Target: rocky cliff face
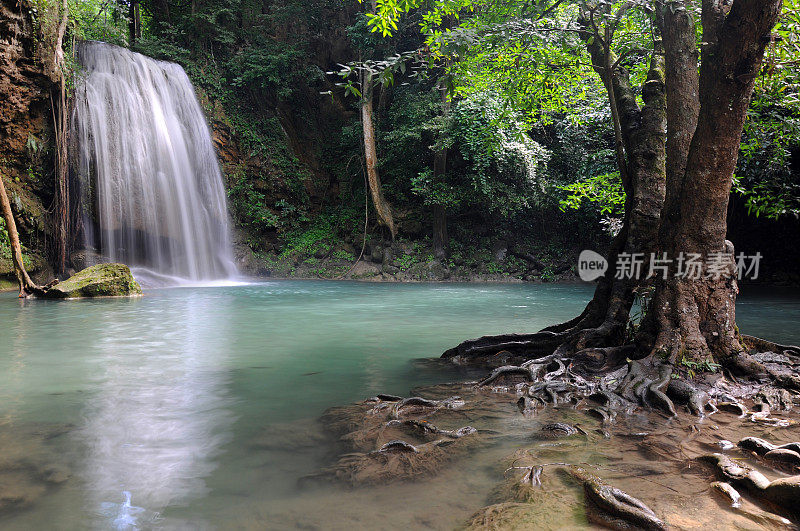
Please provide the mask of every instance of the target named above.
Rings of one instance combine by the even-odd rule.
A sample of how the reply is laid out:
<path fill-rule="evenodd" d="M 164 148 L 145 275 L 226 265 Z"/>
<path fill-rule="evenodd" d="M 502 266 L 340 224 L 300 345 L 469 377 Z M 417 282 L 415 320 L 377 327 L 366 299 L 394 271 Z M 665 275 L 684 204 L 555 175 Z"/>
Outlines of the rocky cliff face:
<path fill-rule="evenodd" d="M 38 137 L 43 130 L 51 81 L 44 74 L 41 67 L 35 60 L 35 46 L 33 22 L 30 17 L 28 3 L 15 0 L 0 0 L 0 74 L 0 146 L 3 158 L 1 162 L 7 177 L 23 179 L 30 161 L 30 152 L 37 150 L 38 146 L 31 145 L 30 137 Z"/>
<path fill-rule="evenodd" d="M 52 193 L 52 176 L 42 168 L 51 166 L 48 155 L 49 95 L 52 83 L 35 59 L 35 30 L 30 12 L 31 6 L 24 0 L 0 0 L 0 172 L 7 188 L 23 242 L 33 252 L 29 253 L 34 270 L 45 266 L 45 261 L 41 258 L 47 233 L 45 204 L 49 203 Z M 0 278 L 10 271 L 11 262 L 0 255 Z"/>

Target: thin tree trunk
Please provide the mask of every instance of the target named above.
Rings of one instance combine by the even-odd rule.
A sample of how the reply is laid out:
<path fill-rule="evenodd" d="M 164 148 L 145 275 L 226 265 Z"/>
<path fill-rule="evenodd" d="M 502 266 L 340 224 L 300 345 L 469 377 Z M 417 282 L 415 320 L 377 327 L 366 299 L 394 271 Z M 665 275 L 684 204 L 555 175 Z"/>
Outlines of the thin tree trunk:
<path fill-rule="evenodd" d="M 438 259 L 446 259 L 449 253 L 446 208 L 442 205 L 433 205 L 432 209 L 433 225 L 433 238 L 434 256 Z"/>
<path fill-rule="evenodd" d="M 140 4 L 139 0 L 130 0 L 129 9 L 129 46 L 133 46 L 137 39 L 141 37 L 141 27 Z"/>
<path fill-rule="evenodd" d="M 35 290 L 36 286 L 29 276 L 24 266 L 21 247 L 17 230 L 11 206 L 2 177 L 0 177 L 0 206 L 5 222 L 9 238 L 12 251 L 12 260 L 20 291 L 19 298 L 25 298 L 32 294 Z"/>
<path fill-rule="evenodd" d="M 377 154 L 373 115 L 373 92 L 371 88 L 372 80 L 372 74 L 366 74 L 363 85 L 362 117 L 367 175 L 371 195 L 379 222 L 389 230 L 392 240 L 396 238 L 396 230 L 390 205 L 384 197 L 377 168 Z"/>
<path fill-rule="evenodd" d="M 433 228 L 433 240 L 434 256 L 439 259 L 446 259 L 449 254 L 449 240 L 448 236 L 446 210 L 444 205 L 437 204 L 432 206 Z M 434 174 L 434 179 L 437 180 L 445 175 L 447 168 L 448 149 L 443 147 L 435 153 L 433 170 Z M 446 117 L 449 113 L 449 100 L 447 88 L 441 88 L 442 108 L 442 114 Z"/>
<path fill-rule="evenodd" d="M 56 184 L 56 216 L 57 246 L 56 253 L 58 273 L 63 273 L 66 269 L 66 257 L 68 249 L 69 194 L 67 177 L 68 171 L 68 113 L 65 80 L 62 74 L 59 85 L 59 95 L 58 104 L 54 106 L 53 115 L 56 147 L 55 154 Z"/>

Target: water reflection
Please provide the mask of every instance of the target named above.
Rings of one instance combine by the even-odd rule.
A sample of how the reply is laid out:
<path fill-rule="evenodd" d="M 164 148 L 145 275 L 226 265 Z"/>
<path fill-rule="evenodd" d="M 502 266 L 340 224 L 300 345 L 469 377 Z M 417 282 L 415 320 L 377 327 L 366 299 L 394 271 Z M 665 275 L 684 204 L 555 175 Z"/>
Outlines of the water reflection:
<path fill-rule="evenodd" d="M 215 458 L 226 438 L 233 417 L 226 408 L 229 404 L 226 372 L 220 369 L 225 363 L 230 326 L 226 298 L 208 298 L 200 291 L 188 297 L 172 300 L 162 311 L 152 310 L 144 319 L 139 312 L 136 319 L 104 319 L 105 328 L 89 339 L 87 347 L 97 353 L 87 361 L 98 368 L 96 390 L 84 412 L 86 420 L 78 435 L 87 450 L 83 475 L 89 491 L 89 512 L 99 515 L 103 527 L 130 529 L 157 520 L 165 507 L 184 505 L 207 493 L 205 479 L 215 467 Z"/>

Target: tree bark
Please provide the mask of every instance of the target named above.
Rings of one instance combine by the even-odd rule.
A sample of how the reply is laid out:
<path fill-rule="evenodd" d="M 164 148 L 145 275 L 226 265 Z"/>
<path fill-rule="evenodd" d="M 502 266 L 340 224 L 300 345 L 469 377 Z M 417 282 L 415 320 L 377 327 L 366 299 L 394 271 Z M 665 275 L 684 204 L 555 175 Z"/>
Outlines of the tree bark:
<path fill-rule="evenodd" d="M 390 204 L 384 197 L 377 168 L 377 154 L 373 115 L 373 92 L 371 88 L 372 82 L 372 74 L 366 74 L 363 82 L 362 121 L 367 175 L 371 195 L 379 222 L 389 230 L 392 240 L 396 238 L 396 229 Z"/>
<path fill-rule="evenodd" d="M 0 206 L 5 222 L 9 238 L 12 251 L 12 260 L 20 291 L 19 298 L 25 298 L 36 292 L 38 288 L 29 276 L 24 266 L 21 247 L 15 221 L 10 203 L 2 177 L 0 177 Z"/>
<path fill-rule="evenodd" d="M 778 18 L 782 0 L 706 0 L 702 1 L 703 51 L 699 54 L 690 0 L 675 0 L 658 6 L 657 23 L 663 39 L 664 57 L 662 69 L 657 42 L 647 81 L 641 92 L 645 105 L 639 108 L 624 69 L 620 67 L 593 21 L 584 20 L 585 40 L 597 72 L 603 79 L 611 100 L 618 150 L 622 147 L 629 179 L 622 178 L 626 193 L 625 222 L 609 253 L 609 273 L 599 281 L 594 297 L 580 316 L 535 334 L 494 336 L 468 341 L 446 352 L 444 356 L 489 357 L 504 349 L 520 357 L 566 356 L 589 370 L 608 370 L 630 359 L 649 357 L 648 363 L 633 362 L 621 390 L 639 388 L 671 405 L 661 389 L 669 380 L 671 369 L 663 371 L 655 354 L 663 354 L 672 365 L 682 361 L 716 360 L 734 371 L 751 374 L 765 370 L 745 353 L 735 324 L 735 300 L 738 292 L 732 244 L 725 239 L 727 208 L 745 117 L 771 31 Z M 620 342 L 637 282 L 614 279 L 615 264 L 621 254 L 657 250 L 673 261 L 663 280 L 657 281 L 653 299 L 635 346 Z M 679 276 L 678 260 L 695 253 L 706 266 L 700 277 Z M 714 261 L 718 267 L 714 272 L 707 268 Z M 698 71 L 698 54 L 702 60 Z"/>
<path fill-rule="evenodd" d="M 141 25 L 140 4 L 139 0 L 130 0 L 129 9 L 129 46 L 133 47 L 137 39 L 141 37 Z"/>
<path fill-rule="evenodd" d="M 68 114 L 65 78 L 62 74 L 59 84 L 58 104 L 53 104 L 53 114 L 55 138 L 55 159 L 56 181 L 55 200 L 57 241 L 56 246 L 56 262 L 58 273 L 63 273 L 66 269 L 66 258 L 68 250 L 69 197 L 68 176 Z"/>
<path fill-rule="evenodd" d="M 433 205 L 432 209 L 433 225 L 433 238 L 434 256 L 438 259 L 445 259 L 449 256 L 446 208 L 442 205 Z"/>
<path fill-rule="evenodd" d="M 658 50 L 653 54 L 647 80 L 642 89 L 644 105 L 639 106 L 626 69 L 618 65 L 609 72 L 608 65 L 616 64 L 616 56 L 607 57 L 608 48 L 587 33 L 585 38 L 597 72 L 602 77 L 614 104 L 614 120 L 619 120 L 614 129 L 620 133 L 618 148 L 624 155 L 620 168 L 626 193 L 625 217 L 622 230 L 613 240 L 609 254 L 609 267 L 606 275 L 599 280 L 593 297 L 581 314 L 569 322 L 547 328 L 535 334 L 486 337 L 468 341 L 446 352 L 445 357 L 462 356 L 469 357 L 491 355 L 501 350 L 537 357 L 553 353 L 559 356 L 585 356 L 582 361 L 596 368 L 611 366 L 623 361 L 630 350 L 621 348 L 626 339 L 626 329 L 636 290 L 643 278 L 615 278 L 619 256 L 623 253 L 649 255 L 655 248 L 665 191 L 666 103 L 663 60 Z M 642 265 L 643 274 L 647 274 L 646 263 Z"/>
<path fill-rule="evenodd" d="M 668 354 L 670 361 L 714 359 L 745 371 L 754 370 L 754 363 L 743 355 L 744 349 L 738 338 L 735 320 L 735 302 L 738 291 L 732 244 L 726 240 L 727 207 L 745 117 L 766 46 L 770 41 L 770 32 L 777 21 L 782 3 L 778 0 L 736 0 L 732 5 L 716 0 L 703 0 L 703 42 L 697 100 L 692 99 L 693 76 L 676 77 L 674 89 L 683 109 L 691 111 L 699 106 L 696 128 L 687 150 L 684 134 L 692 124 L 675 122 L 670 167 L 679 173 L 685 152 L 685 172 L 672 175 L 665 225 L 662 229 L 662 246 L 673 260 L 694 253 L 701 256 L 705 264 L 716 261 L 723 265 L 721 274 L 705 270 L 700 278 L 679 278 L 673 269 L 667 281 L 658 283 L 651 310 L 657 335 L 652 350 Z M 670 60 L 679 72 L 682 64 L 690 68 L 692 53 L 676 45 Z M 665 27 L 680 28 L 680 21 L 671 24 L 665 15 Z M 688 45 L 688 33 L 683 42 Z"/>
<path fill-rule="evenodd" d="M 449 241 L 447 229 L 447 219 L 445 205 L 437 204 L 432 206 L 433 228 L 433 240 L 434 256 L 439 259 L 446 259 L 449 254 Z M 447 147 L 442 147 L 435 153 L 434 160 L 433 171 L 435 181 L 444 176 L 446 172 L 448 152 Z M 442 108 L 442 114 L 446 117 L 449 113 L 449 100 L 447 88 L 441 88 Z"/>

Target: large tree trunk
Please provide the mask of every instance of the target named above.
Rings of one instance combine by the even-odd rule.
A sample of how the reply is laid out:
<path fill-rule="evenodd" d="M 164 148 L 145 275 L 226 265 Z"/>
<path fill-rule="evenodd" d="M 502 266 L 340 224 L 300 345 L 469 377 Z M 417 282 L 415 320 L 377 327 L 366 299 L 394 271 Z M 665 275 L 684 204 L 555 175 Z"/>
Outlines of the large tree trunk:
<path fill-rule="evenodd" d="M 372 78 L 371 74 L 366 74 L 363 85 L 362 122 L 367 174 L 370 191 L 379 222 L 389 230 L 392 240 L 396 237 L 396 230 L 390 205 L 384 197 L 377 168 L 377 154 L 373 115 L 373 103 Z"/>
<path fill-rule="evenodd" d="M 695 51 L 693 27 L 686 24 L 687 16 L 668 12 L 664 17 L 665 42 L 675 40 L 667 48 L 667 61 L 674 73 L 668 81 L 670 101 L 670 179 L 661 246 L 674 261 L 693 252 L 700 256 L 705 264 L 715 263 L 721 266 L 719 271 L 704 270 L 700 278 L 680 278 L 674 265 L 667 280 L 658 283 L 650 312 L 651 318 L 648 333 L 655 334 L 652 351 L 665 352 L 674 363 L 684 357 L 690 360 L 714 358 L 739 369 L 752 370 L 755 365 L 743 355 L 743 348 L 738 339 L 735 320 L 735 300 L 738 292 L 732 244 L 725 239 L 727 207 L 745 117 L 766 46 L 770 41 L 770 32 L 779 17 L 782 0 L 736 0 L 731 6 L 723 2 L 704 0 L 703 5 L 703 37 L 702 60 L 698 84 L 691 72 Z M 697 124 L 688 146 L 686 141 L 695 111 L 698 107 Z M 691 33 L 692 49 L 688 48 Z"/>
<path fill-rule="evenodd" d="M 603 45 L 587 33 L 586 40 L 595 68 L 606 86 L 610 101 L 614 102 L 612 113 L 619 138 L 617 143 L 619 168 L 626 194 L 625 216 L 622 230 L 615 238 L 609 251 L 609 269 L 599 281 L 593 297 L 580 316 L 566 323 L 547 328 L 535 334 L 486 337 L 466 342 L 446 352 L 445 356 L 475 357 L 495 354 L 499 349 L 534 357 L 554 353 L 561 356 L 571 356 L 581 352 L 581 362 L 597 369 L 617 365 L 632 350 L 625 346 L 626 329 L 636 290 L 647 271 L 647 261 L 642 264 L 642 276 L 615 278 L 620 255 L 640 254 L 646 257 L 655 250 L 665 191 L 665 151 L 666 105 L 663 60 L 659 52 L 653 54 L 647 80 L 642 90 L 644 104 L 641 108 L 636 101 L 636 92 L 630 84 L 628 71 L 624 67 L 608 68 L 617 61 Z"/>
<path fill-rule="evenodd" d="M 663 38 L 665 74 L 660 67 L 659 50 L 655 49 L 648 80 L 641 92 L 645 105 L 640 109 L 624 68 L 615 67 L 617 60 L 609 54 L 608 36 L 585 24 L 587 45 L 597 72 L 604 80 L 612 105 L 620 170 L 627 198 L 624 228 L 614 241 L 609 254 L 609 273 L 599 281 L 594 297 L 579 317 L 535 334 L 488 337 L 468 341 L 445 353 L 445 357 L 488 357 L 503 349 L 521 357 L 568 356 L 588 370 L 607 370 L 629 359 L 661 353 L 674 365 L 684 357 L 691 361 L 713 358 L 732 369 L 750 373 L 764 369 L 743 352 L 735 322 L 735 301 L 738 290 L 732 244 L 725 239 L 727 207 L 745 117 L 764 53 L 782 4 L 781 0 L 703 0 L 703 60 L 698 74 L 696 35 L 690 0 L 669 2 L 656 18 Z M 654 297 L 635 345 L 621 345 L 637 279 L 614 278 L 615 267 L 623 254 L 645 253 L 640 277 L 649 274 L 647 257 L 652 251 L 672 262 L 664 275 L 659 267 Z M 651 363 L 634 365 L 622 389 L 649 380 L 648 388 L 657 395 L 670 378 L 658 366 L 658 357 L 651 356 Z M 716 269 L 704 269 L 698 278 L 677 275 L 679 260 L 694 255 Z"/>

